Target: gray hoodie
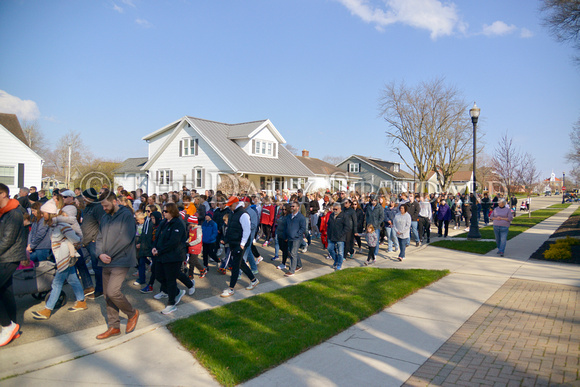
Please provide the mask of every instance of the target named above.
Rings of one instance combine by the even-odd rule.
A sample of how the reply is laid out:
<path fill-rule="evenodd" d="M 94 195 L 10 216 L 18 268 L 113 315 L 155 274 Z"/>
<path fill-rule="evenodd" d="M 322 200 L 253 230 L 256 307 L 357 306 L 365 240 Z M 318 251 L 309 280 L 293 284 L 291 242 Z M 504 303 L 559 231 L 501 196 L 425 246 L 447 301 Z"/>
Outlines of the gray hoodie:
<path fill-rule="evenodd" d="M 112 215 L 105 213 L 101 220 L 96 241 L 96 251 L 97 257 L 103 254 L 107 254 L 112 258 L 111 263 L 106 264 L 99 260 L 99 266 L 104 267 L 133 267 L 136 263 L 136 250 L 135 246 L 136 232 L 136 222 L 130 209 L 124 206 L 119 206 L 119 209 Z"/>

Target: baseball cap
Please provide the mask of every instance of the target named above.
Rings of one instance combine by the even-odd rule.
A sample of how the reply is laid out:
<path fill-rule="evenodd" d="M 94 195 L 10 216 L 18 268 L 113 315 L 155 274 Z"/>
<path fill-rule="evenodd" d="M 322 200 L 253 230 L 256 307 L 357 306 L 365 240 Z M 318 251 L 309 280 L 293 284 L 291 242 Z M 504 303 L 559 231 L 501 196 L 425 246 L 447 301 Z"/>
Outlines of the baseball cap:
<path fill-rule="evenodd" d="M 236 196 L 231 196 L 226 203 L 227 206 L 230 206 L 235 203 L 239 202 L 239 198 Z"/>
<path fill-rule="evenodd" d="M 66 190 L 60 193 L 63 197 L 74 197 L 76 196 L 72 190 Z"/>

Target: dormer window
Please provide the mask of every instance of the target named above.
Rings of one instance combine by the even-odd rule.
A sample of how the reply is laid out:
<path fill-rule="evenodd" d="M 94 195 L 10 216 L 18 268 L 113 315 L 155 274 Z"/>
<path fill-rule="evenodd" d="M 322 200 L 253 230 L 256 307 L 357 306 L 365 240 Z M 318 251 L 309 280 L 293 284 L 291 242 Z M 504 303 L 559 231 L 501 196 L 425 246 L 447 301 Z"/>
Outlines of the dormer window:
<path fill-rule="evenodd" d="M 393 171 L 398 173 L 399 171 L 399 166 L 398 164 L 394 164 L 393 167 Z"/>
<path fill-rule="evenodd" d="M 259 140 L 252 140 L 252 154 L 257 156 L 276 157 L 276 143 L 271 141 Z"/>

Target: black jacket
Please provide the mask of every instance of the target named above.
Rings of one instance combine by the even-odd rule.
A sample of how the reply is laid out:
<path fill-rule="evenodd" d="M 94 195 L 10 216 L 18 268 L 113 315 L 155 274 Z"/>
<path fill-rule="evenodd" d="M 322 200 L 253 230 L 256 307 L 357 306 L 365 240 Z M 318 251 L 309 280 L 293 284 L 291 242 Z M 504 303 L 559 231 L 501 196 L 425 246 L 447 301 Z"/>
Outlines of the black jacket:
<path fill-rule="evenodd" d="M 96 201 L 94 202 L 88 203 L 82 213 L 82 218 L 81 228 L 83 237 L 82 238 L 82 245 L 85 246 L 91 242 L 96 240 L 98 234 L 100 222 L 102 218 L 105 213 L 100 202 Z"/>
<path fill-rule="evenodd" d="M 357 224 L 355 231 L 357 233 L 363 233 L 364 231 L 364 220 L 365 222 L 364 211 L 359 207 L 355 210 L 356 214 Z"/>
<path fill-rule="evenodd" d="M 353 232 L 357 225 L 357 216 L 356 211 L 351 206 L 349 209 L 345 208 L 344 210 L 345 218 L 346 231 L 349 232 Z"/>
<path fill-rule="evenodd" d="M 334 213 L 330 215 L 328 222 L 327 230 L 328 240 L 334 242 L 344 242 L 346 239 L 346 235 L 348 230 L 346 224 L 346 218 L 344 212 L 341 212 L 337 215 Z"/>
<path fill-rule="evenodd" d="M 23 227 L 23 215 L 26 210 L 22 206 L 18 205 L 17 207 L 3 214 L 0 218 L 0 263 L 17 262 L 26 260 L 26 248 L 28 236 L 27 228 Z"/>
<path fill-rule="evenodd" d="M 415 201 L 412 201 L 414 202 L 407 204 L 409 205 L 408 212 L 410 214 L 412 221 L 417 221 L 419 217 L 420 207 L 420 206 L 419 202 Z"/>
<path fill-rule="evenodd" d="M 185 256 L 185 251 L 187 236 L 186 230 L 184 225 L 180 218 L 174 218 L 169 221 L 165 220 L 162 221 L 156 233 L 155 247 L 158 251 L 157 257 L 160 263 L 177 262 L 182 261 Z"/>
<path fill-rule="evenodd" d="M 140 245 L 138 253 L 138 257 L 151 257 L 152 255 L 151 251 L 154 246 L 153 239 L 154 232 L 156 228 L 151 218 L 147 218 L 143 226 L 141 234 L 138 239 L 137 243 Z"/>

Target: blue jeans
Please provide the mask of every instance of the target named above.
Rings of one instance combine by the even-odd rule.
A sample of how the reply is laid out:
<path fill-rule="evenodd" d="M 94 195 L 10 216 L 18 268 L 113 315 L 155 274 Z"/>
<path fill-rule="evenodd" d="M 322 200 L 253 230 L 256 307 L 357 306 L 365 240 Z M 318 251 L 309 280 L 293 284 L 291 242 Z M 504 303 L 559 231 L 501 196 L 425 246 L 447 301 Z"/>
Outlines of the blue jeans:
<path fill-rule="evenodd" d="M 401 258 L 405 258 L 405 254 L 407 245 L 410 243 L 410 238 L 398 238 L 398 242 L 400 247 L 400 252 L 399 257 Z"/>
<path fill-rule="evenodd" d="M 47 259 L 50 254 L 51 250 L 52 249 L 37 249 L 30 253 L 30 259 L 36 264 L 42 261 L 48 260 Z"/>
<path fill-rule="evenodd" d="M 419 239 L 418 226 L 418 221 L 412 221 L 411 224 L 411 231 L 414 238 L 415 242 L 419 242 L 420 238 Z"/>
<path fill-rule="evenodd" d="M 80 253 L 80 258 L 79 256 L 75 265 L 81 280 L 83 288 L 85 289 L 93 287 L 93 283 L 88 269 L 86 265 L 85 256 L 82 248 L 77 251 Z"/>
<path fill-rule="evenodd" d="M 91 242 L 86 246 L 86 250 L 90 253 L 92 269 L 95 274 L 95 292 L 99 293 L 103 293 L 102 271 L 102 267 L 98 265 L 99 260 L 96 254 L 96 242 Z"/>
<path fill-rule="evenodd" d="M 280 248 L 278 238 L 277 236 L 274 236 L 275 244 L 275 252 L 274 257 L 279 257 L 279 252 Z"/>
<path fill-rule="evenodd" d="M 253 243 L 256 232 L 254 229 L 251 233 L 249 242 L 245 248 L 245 250 L 243 258 L 249 265 L 252 272 L 257 271 L 257 266 L 254 255 L 253 254 L 251 250 L 251 246 Z"/>
<path fill-rule="evenodd" d="M 388 250 L 386 251 L 391 252 L 394 247 L 394 251 L 399 249 L 399 245 L 397 235 L 396 237 L 396 232 L 393 227 L 386 227 L 386 236 L 388 240 Z"/>
<path fill-rule="evenodd" d="M 380 227 L 377 227 L 375 230 L 375 232 L 377 236 L 377 241 L 380 241 Z M 375 257 L 378 256 L 379 252 L 380 243 L 377 243 L 375 247 Z"/>
<path fill-rule="evenodd" d="M 58 300 L 60 294 L 62 290 L 65 279 L 72 287 L 77 301 L 84 301 L 84 293 L 83 288 L 77 276 L 76 269 L 73 265 L 67 269 L 61 272 L 57 272 L 53 280 L 52 285 L 52 290 L 49 298 L 45 305 L 47 309 L 53 310 Z"/>
<path fill-rule="evenodd" d="M 290 273 L 294 273 L 296 270 L 296 268 L 300 268 L 302 267 L 302 263 L 298 253 L 298 251 L 300 244 L 300 240 L 289 240 L 288 243 L 288 250 L 290 262 L 290 266 L 289 271 Z"/>
<path fill-rule="evenodd" d="M 487 225 L 489 222 L 489 208 L 487 209 L 483 209 L 483 213 L 484 223 Z"/>
<path fill-rule="evenodd" d="M 345 242 L 340 241 L 336 242 L 330 241 L 329 239 L 328 244 L 328 251 L 333 259 L 337 270 L 341 269 L 344 257 L 344 250 Z"/>
<path fill-rule="evenodd" d="M 509 231 L 509 227 L 505 226 L 493 226 L 494 232 L 499 253 L 504 253 L 507 241 L 508 231 Z"/>

